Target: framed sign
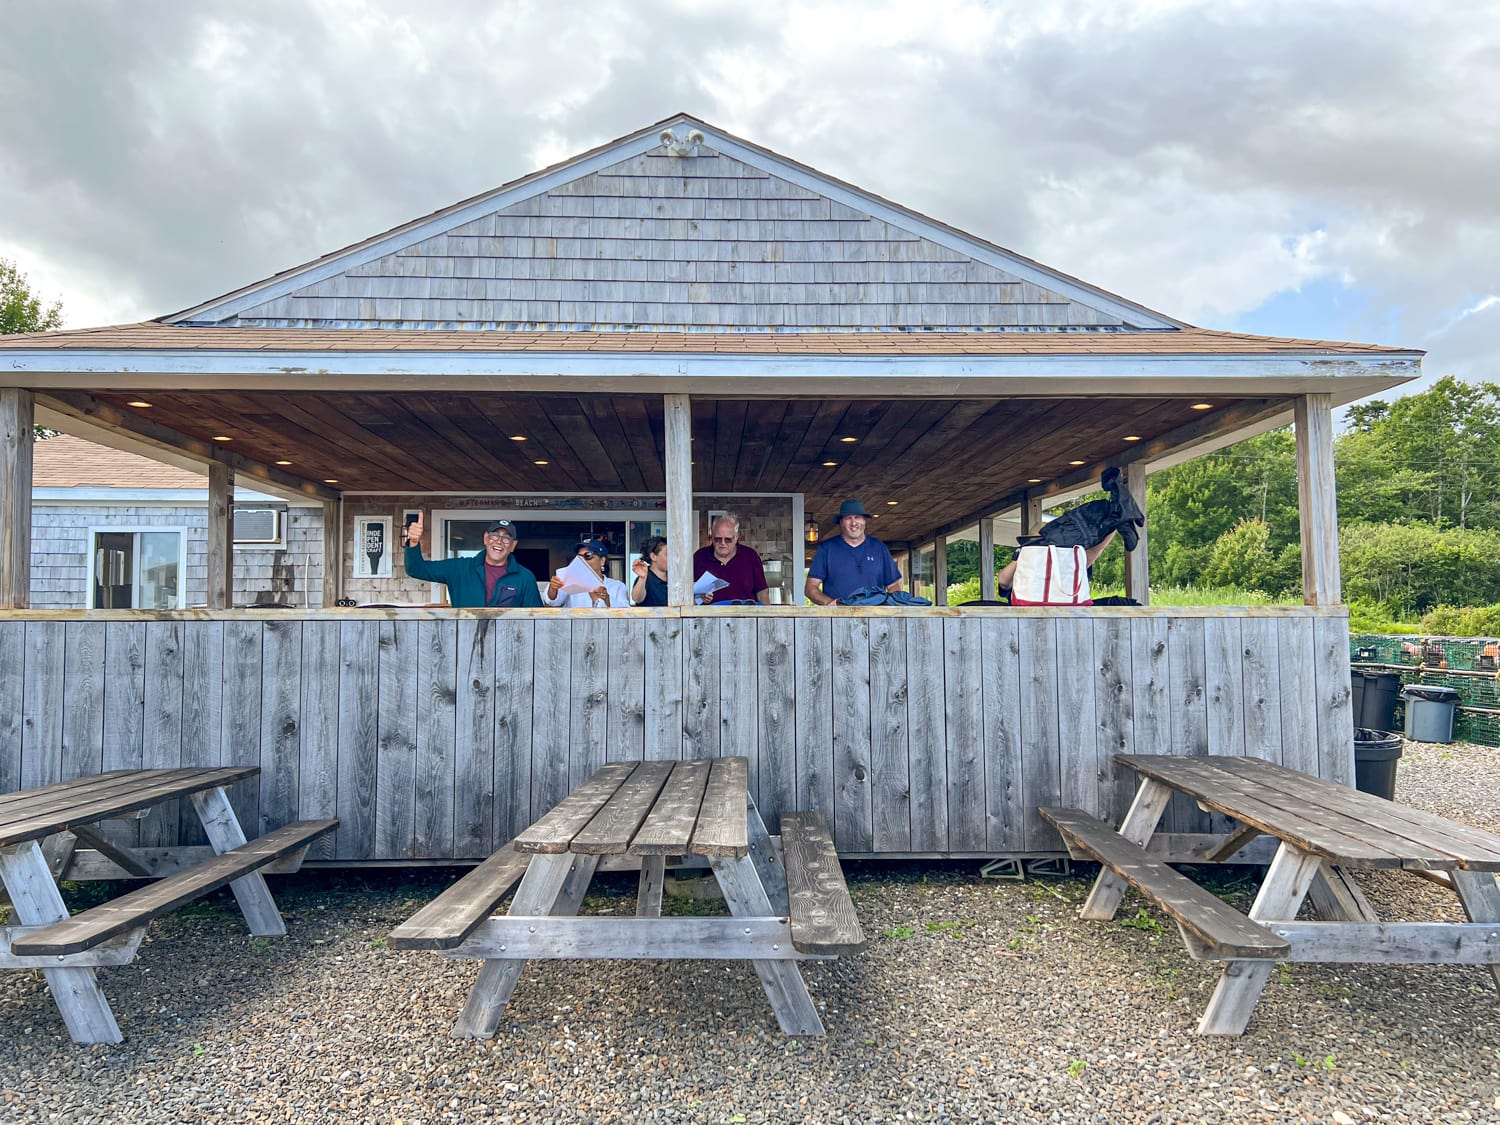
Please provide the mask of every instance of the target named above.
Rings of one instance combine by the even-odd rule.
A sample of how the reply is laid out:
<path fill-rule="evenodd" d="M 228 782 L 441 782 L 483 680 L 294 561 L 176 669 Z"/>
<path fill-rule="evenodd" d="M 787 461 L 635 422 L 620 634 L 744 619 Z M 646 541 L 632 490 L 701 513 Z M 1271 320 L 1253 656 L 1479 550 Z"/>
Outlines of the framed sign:
<path fill-rule="evenodd" d="M 392 576 L 392 559 L 395 547 L 392 541 L 392 519 L 388 516 L 356 516 L 355 521 L 353 574 L 355 578 L 388 578 Z"/>

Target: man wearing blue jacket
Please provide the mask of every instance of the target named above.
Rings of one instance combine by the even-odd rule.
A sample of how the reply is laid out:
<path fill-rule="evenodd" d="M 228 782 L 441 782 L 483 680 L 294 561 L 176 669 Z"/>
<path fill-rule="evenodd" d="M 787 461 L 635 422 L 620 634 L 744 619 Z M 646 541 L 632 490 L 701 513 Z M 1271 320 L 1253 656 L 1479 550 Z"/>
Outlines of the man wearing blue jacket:
<path fill-rule="evenodd" d="M 443 560 L 429 561 L 423 557 L 421 545 L 424 523 L 421 513 L 406 529 L 405 569 L 412 578 L 443 583 L 448 589 L 450 604 L 455 607 L 515 608 L 543 606 L 535 576 L 512 557 L 518 538 L 518 530 L 511 520 L 496 520 L 489 524 L 484 535 L 484 549 L 476 553 Z"/>

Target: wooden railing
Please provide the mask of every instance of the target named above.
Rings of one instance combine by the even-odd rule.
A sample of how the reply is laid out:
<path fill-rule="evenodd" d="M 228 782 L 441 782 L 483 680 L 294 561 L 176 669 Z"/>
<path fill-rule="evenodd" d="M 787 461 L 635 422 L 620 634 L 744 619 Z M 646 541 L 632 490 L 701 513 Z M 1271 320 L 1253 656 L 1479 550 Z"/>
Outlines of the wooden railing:
<path fill-rule="evenodd" d="M 771 824 L 782 809 L 824 810 L 842 854 L 1016 856 L 1058 852 L 1060 841 L 1035 810 L 1057 804 L 1118 817 L 1133 786 L 1110 767 L 1113 752 L 1256 755 L 1345 783 L 1352 778 L 1347 619 L 1343 608 L 841 609 L 728 607 L 715 610 L 558 611 L 352 610 L 345 611 L 15 612 L 0 614 L 0 790 L 119 768 L 259 763 L 260 777 L 233 794 L 241 820 L 257 834 L 298 819 L 339 816 L 340 830 L 317 858 L 350 861 L 485 857 L 607 760 L 743 755 L 750 760 L 750 786 Z M 156 815 L 120 831 L 143 847 L 192 842 L 192 824 Z M 1179 832 L 1202 827 L 1201 815 L 1185 806 L 1168 815 Z"/>

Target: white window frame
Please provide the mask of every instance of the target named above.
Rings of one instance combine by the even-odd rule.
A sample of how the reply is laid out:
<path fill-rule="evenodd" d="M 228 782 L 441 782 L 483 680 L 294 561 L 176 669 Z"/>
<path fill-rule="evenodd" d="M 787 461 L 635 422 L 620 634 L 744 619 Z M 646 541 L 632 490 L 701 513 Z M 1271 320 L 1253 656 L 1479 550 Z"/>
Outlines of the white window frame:
<path fill-rule="evenodd" d="M 139 535 L 143 533 L 177 534 L 179 541 L 178 559 L 179 577 L 176 599 L 172 609 L 181 609 L 186 606 L 187 566 L 187 545 L 188 527 L 179 525 L 161 526 L 131 524 L 121 525 L 91 524 L 87 528 L 88 540 L 85 589 L 83 597 L 85 609 L 92 610 L 93 594 L 97 579 L 96 562 L 98 549 L 97 538 L 99 534 L 130 534 Z M 138 544 L 132 555 L 131 589 L 133 602 L 137 600 L 140 578 L 141 551 Z"/>

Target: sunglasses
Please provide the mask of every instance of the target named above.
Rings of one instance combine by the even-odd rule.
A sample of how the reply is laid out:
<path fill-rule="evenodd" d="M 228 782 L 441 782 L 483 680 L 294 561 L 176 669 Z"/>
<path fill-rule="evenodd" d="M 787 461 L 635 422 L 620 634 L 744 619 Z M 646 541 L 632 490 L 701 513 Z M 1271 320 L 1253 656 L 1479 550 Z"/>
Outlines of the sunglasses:
<path fill-rule="evenodd" d="M 593 561 L 596 557 L 593 553 L 586 551 L 579 553 L 578 557 L 586 561 Z"/>
<path fill-rule="evenodd" d="M 726 536 L 728 537 L 713 536 L 712 541 L 716 543 L 732 543 L 736 541 L 737 536 Z"/>

